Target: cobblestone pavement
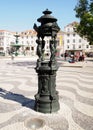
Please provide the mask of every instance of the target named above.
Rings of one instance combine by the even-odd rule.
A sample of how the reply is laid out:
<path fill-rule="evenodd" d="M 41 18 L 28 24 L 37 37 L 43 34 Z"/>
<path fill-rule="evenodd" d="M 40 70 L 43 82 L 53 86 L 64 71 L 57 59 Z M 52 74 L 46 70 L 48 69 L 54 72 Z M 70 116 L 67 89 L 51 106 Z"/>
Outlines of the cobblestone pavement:
<path fill-rule="evenodd" d="M 35 58 L 34 60 L 30 59 L 14 59 L 16 60 L 12 61 L 9 59 L 4 60 L 0 60 L 0 130 L 29 130 L 29 128 L 27 127 L 25 122 L 29 119 L 36 118 L 43 119 L 45 122 L 45 126 L 40 129 L 45 130 L 93 130 L 93 61 L 86 61 L 84 62 L 82 67 L 68 66 L 64 66 L 62 61 L 59 62 L 59 68 L 57 72 L 56 83 L 56 88 L 59 93 L 60 110 L 58 112 L 50 114 L 45 114 L 34 111 L 33 106 L 34 108 L 34 96 L 37 92 L 37 75 L 35 71 L 36 62 Z"/>

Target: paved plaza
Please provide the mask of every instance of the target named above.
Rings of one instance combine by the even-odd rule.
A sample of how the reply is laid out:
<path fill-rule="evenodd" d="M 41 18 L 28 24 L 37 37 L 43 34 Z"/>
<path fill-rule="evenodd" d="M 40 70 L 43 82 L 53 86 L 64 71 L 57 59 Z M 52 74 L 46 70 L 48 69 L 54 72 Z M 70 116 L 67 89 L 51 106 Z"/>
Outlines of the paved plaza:
<path fill-rule="evenodd" d="M 91 59 L 87 59 L 83 62 L 75 63 L 70 64 L 72 63 L 65 62 L 58 58 L 58 62 L 59 68 L 57 72 L 56 81 L 56 89 L 59 93 L 59 97 L 60 109 L 59 111 L 51 114 L 45 114 L 37 112 L 33 109 L 35 100 L 34 101 L 34 96 L 37 92 L 38 85 L 37 78 L 38 80 L 37 74 L 34 69 L 36 65 L 36 58 L 15 58 L 13 62 L 10 57 L 6 59 L 0 59 L 0 130 L 30 130 L 30 128 L 27 122 L 34 118 L 36 119 L 40 119 L 44 120 L 45 124 L 40 128 L 37 130 L 93 130 L 93 60 Z"/>

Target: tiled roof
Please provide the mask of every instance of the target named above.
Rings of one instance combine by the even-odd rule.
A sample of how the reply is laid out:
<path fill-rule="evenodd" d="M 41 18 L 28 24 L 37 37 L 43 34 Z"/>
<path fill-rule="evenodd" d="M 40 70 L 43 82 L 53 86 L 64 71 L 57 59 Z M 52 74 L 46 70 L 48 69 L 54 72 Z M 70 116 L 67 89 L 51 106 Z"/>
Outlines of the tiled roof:
<path fill-rule="evenodd" d="M 79 23 L 75 21 L 71 23 L 66 26 L 67 27 L 68 26 L 72 26 L 72 27 L 76 25 L 76 24 L 80 24 Z"/>
<path fill-rule="evenodd" d="M 37 34 L 36 31 L 32 30 L 27 30 L 25 31 L 24 31 L 20 33 L 22 37 L 23 36 L 26 35 L 26 36 L 35 35 Z"/>
<path fill-rule="evenodd" d="M 0 30 L 0 32 L 5 32 L 16 33 L 11 31 L 6 30 Z"/>

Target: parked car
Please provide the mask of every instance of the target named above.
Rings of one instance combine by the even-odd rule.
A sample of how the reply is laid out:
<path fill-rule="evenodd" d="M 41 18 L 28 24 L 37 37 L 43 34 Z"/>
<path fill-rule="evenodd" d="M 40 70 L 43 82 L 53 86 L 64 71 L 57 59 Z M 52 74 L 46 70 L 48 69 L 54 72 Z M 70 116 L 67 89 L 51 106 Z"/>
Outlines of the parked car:
<path fill-rule="evenodd" d="M 89 52 L 88 54 L 87 52 L 87 57 L 93 57 L 93 52 Z"/>

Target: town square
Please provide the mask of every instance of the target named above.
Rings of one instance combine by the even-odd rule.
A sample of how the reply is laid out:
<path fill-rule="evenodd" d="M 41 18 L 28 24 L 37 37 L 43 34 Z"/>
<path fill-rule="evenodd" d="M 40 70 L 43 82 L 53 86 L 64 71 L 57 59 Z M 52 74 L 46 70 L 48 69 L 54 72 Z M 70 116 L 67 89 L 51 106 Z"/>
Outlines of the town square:
<path fill-rule="evenodd" d="M 91 0 L 66 1 L 54 2 L 39 0 L 41 1 L 29 1 L 31 0 L 23 1 L 5 1 L 5 0 L 1 2 L 1 7 L 0 38 L 0 130 L 93 130 L 93 1 Z"/>
<path fill-rule="evenodd" d="M 9 58 L 0 60 L 0 129 L 3 130 L 28 130 L 30 129 L 28 125 L 26 125 L 27 120 L 36 119 L 41 119 L 45 121 L 45 126 L 39 129 L 46 130 L 46 129 L 53 130 L 92 130 L 93 128 L 93 77 L 93 59 L 86 59 L 86 61 L 80 63 L 74 64 L 69 63 L 63 59 L 58 59 L 58 63 L 59 67 L 56 78 L 56 88 L 59 93 L 59 97 L 60 109 L 59 111 L 51 114 L 48 113 L 46 114 L 34 111 L 34 104 L 35 100 L 34 95 L 36 94 L 37 90 L 37 75 L 34 68 L 35 68 L 36 64 L 36 59 L 35 57 L 31 58 L 15 58 L 12 62 L 11 57 Z"/>

